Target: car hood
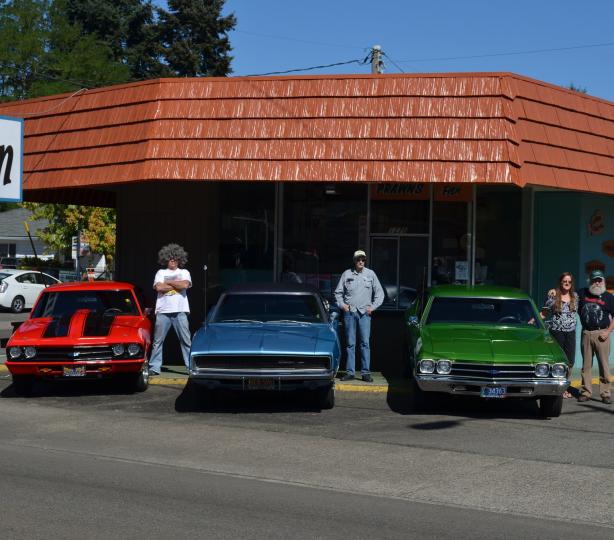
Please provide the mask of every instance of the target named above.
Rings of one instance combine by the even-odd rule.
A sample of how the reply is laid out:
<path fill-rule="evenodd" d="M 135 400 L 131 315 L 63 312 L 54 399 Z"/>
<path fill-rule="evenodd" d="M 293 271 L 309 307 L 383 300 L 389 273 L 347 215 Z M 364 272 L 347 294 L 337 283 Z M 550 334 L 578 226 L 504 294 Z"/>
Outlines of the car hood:
<path fill-rule="evenodd" d="M 533 363 L 545 357 L 557 360 L 564 361 L 563 354 L 547 331 L 537 328 L 481 327 L 462 325 L 428 325 L 423 328 L 422 335 L 424 356 L 431 354 L 438 358 L 448 358 L 452 360 L 460 360 L 502 364 L 527 363 Z"/>
<path fill-rule="evenodd" d="M 56 342 L 66 343 L 67 340 L 73 342 L 82 340 L 88 343 L 119 341 L 129 339 L 136 339 L 140 334 L 143 325 L 141 316 L 111 316 L 101 317 L 87 310 L 79 310 L 70 316 L 58 317 L 31 318 L 22 323 L 10 338 L 9 344 L 25 343 L 52 344 Z"/>
<path fill-rule="evenodd" d="M 194 336 L 192 343 L 192 354 L 303 354 L 308 355 L 315 354 L 332 355 L 334 350 L 336 342 L 336 336 L 331 327 L 325 324 L 274 324 L 268 323 L 258 324 L 213 323 L 199 329 Z"/>

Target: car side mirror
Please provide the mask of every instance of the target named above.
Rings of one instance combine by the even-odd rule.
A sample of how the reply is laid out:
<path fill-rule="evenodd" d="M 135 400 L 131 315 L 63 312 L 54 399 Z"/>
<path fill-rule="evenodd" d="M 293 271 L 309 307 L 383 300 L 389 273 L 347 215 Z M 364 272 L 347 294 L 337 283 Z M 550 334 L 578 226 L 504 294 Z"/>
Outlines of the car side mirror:
<path fill-rule="evenodd" d="M 145 316 L 148 317 L 152 317 L 154 313 L 154 312 L 153 308 L 149 307 L 145 307 L 143 311 Z"/>

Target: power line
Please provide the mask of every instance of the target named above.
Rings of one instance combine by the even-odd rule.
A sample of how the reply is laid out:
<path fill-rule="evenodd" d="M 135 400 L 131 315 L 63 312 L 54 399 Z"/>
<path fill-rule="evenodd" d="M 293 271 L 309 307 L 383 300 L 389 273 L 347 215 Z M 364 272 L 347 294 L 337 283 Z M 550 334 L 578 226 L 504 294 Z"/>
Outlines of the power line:
<path fill-rule="evenodd" d="M 339 62 L 325 65 L 321 65 L 304 68 L 299 68 L 273 72 L 263 73 L 257 74 L 241 75 L 246 77 L 263 76 L 284 74 L 296 72 L 300 72 L 309 71 L 317 69 L 321 69 L 325 68 L 351 64 L 356 63 L 362 65 L 367 63 L 367 59 L 363 60 L 355 59 L 349 61 Z"/>
<path fill-rule="evenodd" d="M 405 72 L 390 56 L 390 55 L 383 51 L 380 53 L 391 61 L 390 62 L 402 73 L 406 73 Z"/>
<path fill-rule="evenodd" d="M 364 47 L 356 45 L 342 44 L 334 44 L 296 38 L 285 36 L 274 35 L 257 33 L 248 31 L 238 30 L 233 30 L 233 32 L 248 35 L 273 39 L 285 40 L 290 41 L 308 44 L 319 45 L 328 47 L 332 47 L 358 49 L 367 49 Z"/>
<path fill-rule="evenodd" d="M 582 49 L 614 46 L 614 42 L 608 42 L 604 43 L 592 44 L 565 47 L 529 50 L 508 52 L 473 55 L 448 57 L 437 57 L 406 60 L 400 60 L 399 63 L 428 62 L 458 60 L 493 57 L 510 56 L 528 54 L 534 54 Z"/>

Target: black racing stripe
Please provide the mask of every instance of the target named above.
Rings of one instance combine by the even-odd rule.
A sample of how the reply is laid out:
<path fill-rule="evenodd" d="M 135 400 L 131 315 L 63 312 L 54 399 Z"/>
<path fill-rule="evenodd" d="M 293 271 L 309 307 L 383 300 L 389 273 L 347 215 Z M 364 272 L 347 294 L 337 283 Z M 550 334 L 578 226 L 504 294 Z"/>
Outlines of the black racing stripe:
<path fill-rule="evenodd" d="M 83 333 L 83 337 L 101 337 L 108 336 L 109 334 L 115 318 L 115 314 L 106 314 L 106 315 L 96 312 L 89 312 L 86 321 Z"/>
<path fill-rule="evenodd" d="M 60 337 L 64 337 L 68 335 L 70 323 L 71 315 L 63 315 L 59 317 L 54 317 L 51 323 L 47 327 L 44 333 L 43 337 L 48 338 Z"/>

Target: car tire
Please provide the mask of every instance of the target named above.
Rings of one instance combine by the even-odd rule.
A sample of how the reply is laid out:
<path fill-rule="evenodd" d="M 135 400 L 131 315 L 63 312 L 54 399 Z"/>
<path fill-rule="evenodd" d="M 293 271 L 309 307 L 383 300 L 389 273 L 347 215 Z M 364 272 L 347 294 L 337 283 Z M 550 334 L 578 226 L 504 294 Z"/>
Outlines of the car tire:
<path fill-rule="evenodd" d="M 24 310 L 25 306 L 25 299 L 21 296 L 17 295 L 19 296 L 14 297 L 11 303 L 11 310 L 15 313 L 20 313 Z"/>
<path fill-rule="evenodd" d="M 541 416 L 545 418 L 549 417 L 554 418 L 559 417 L 562 411 L 563 397 L 561 396 L 548 396 L 540 398 L 539 403 L 539 407 Z"/>
<path fill-rule="evenodd" d="M 323 410 L 328 410 L 334 408 L 335 404 L 335 388 L 334 384 L 325 388 L 317 390 L 319 394 L 318 401 L 319 407 Z"/>
<path fill-rule="evenodd" d="M 425 411 L 428 407 L 429 397 L 418 385 L 414 377 L 411 377 L 408 395 L 409 400 L 408 407 L 411 412 L 417 413 Z"/>
<path fill-rule="evenodd" d="M 149 385 L 149 366 L 147 361 L 145 361 L 141 370 L 138 374 L 134 374 L 132 384 L 134 392 L 142 392 L 146 391 Z"/>
<path fill-rule="evenodd" d="M 29 396 L 33 395 L 34 377 L 26 375 L 13 375 L 12 380 L 13 387 L 16 394 L 20 396 Z"/>

